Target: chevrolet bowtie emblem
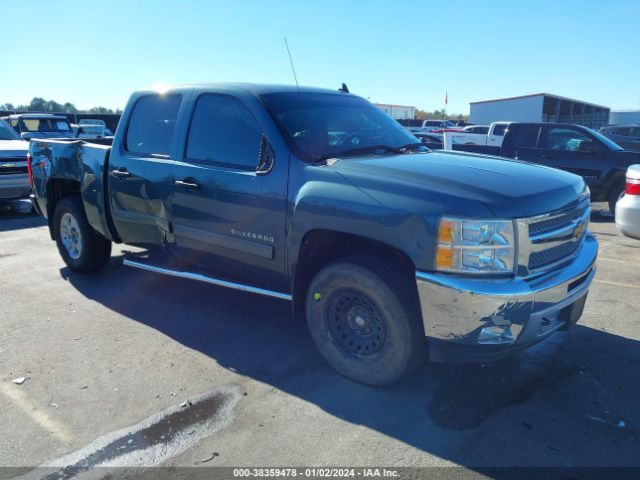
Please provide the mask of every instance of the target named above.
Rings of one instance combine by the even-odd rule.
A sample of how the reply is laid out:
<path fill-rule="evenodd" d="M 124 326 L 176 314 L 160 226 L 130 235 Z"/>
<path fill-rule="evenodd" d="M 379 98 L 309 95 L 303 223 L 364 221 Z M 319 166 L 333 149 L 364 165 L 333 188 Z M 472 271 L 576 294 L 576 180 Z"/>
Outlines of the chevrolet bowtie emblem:
<path fill-rule="evenodd" d="M 582 235 L 585 229 L 585 223 L 580 223 L 576 228 L 574 231 L 574 238 L 577 239 L 581 238 Z"/>

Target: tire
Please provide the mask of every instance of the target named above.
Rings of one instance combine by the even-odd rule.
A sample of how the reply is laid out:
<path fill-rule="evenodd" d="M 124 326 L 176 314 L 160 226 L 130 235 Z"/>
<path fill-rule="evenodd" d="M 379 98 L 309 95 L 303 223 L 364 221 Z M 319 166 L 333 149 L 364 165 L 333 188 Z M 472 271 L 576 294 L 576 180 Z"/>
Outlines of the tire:
<path fill-rule="evenodd" d="M 90 273 L 97 272 L 108 262 L 111 252 L 111 242 L 97 233 L 88 223 L 80 197 L 66 197 L 59 201 L 55 209 L 53 221 L 55 239 L 59 252 L 67 266 L 72 270 L 79 273 Z"/>
<path fill-rule="evenodd" d="M 372 256 L 355 256 L 339 260 L 323 268 L 311 282 L 306 298 L 306 313 L 308 326 L 312 337 L 320 353 L 333 368 L 346 377 L 364 384 L 379 386 L 390 385 L 408 374 L 420 364 L 426 351 L 426 340 L 420 317 L 415 287 L 403 272 L 393 264 Z"/>
<path fill-rule="evenodd" d="M 611 213 L 615 215 L 615 207 L 617 202 L 624 192 L 625 190 L 625 184 L 615 184 L 609 193 L 608 200 L 608 205 Z"/>

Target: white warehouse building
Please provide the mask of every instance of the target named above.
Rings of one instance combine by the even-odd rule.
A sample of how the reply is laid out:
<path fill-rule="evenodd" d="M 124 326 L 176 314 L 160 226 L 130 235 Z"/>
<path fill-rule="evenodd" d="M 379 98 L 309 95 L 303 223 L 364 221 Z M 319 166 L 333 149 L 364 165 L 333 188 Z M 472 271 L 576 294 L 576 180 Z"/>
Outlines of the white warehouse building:
<path fill-rule="evenodd" d="M 376 106 L 393 118 L 397 120 L 400 119 L 414 119 L 416 107 L 410 106 L 389 104 L 375 103 L 374 105 Z"/>
<path fill-rule="evenodd" d="M 616 111 L 611 111 L 610 114 L 609 123 L 618 125 L 631 124 L 640 124 L 640 110 L 620 110 Z"/>
<path fill-rule="evenodd" d="M 473 124 L 489 124 L 496 121 L 573 123 L 597 129 L 609 123 L 610 108 L 582 101 L 545 93 L 498 99 L 474 102 L 470 102 L 470 115 L 469 122 Z"/>

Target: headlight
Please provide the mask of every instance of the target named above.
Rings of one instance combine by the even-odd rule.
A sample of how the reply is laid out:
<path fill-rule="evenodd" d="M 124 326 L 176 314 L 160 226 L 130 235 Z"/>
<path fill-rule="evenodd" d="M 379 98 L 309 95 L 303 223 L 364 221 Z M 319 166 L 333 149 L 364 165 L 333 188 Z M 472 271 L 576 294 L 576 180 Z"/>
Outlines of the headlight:
<path fill-rule="evenodd" d="M 435 266 L 438 270 L 451 272 L 474 273 L 513 273 L 515 258 L 514 231 L 513 222 L 492 220 L 484 221 L 441 218 L 438 228 L 438 242 L 435 257 Z"/>

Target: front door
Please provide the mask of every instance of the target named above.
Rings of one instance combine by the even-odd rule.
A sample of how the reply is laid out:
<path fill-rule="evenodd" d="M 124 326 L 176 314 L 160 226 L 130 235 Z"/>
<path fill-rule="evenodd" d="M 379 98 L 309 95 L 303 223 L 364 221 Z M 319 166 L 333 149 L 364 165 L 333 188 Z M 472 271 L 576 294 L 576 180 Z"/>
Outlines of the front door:
<path fill-rule="evenodd" d="M 203 94 L 196 99 L 186 141 L 184 158 L 173 166 L 173 195 L 170 202 L 173 221 L 172 227 L 175 238 L 174 250 L 180 257 L 211 273 L 229 279 L 256 286 L 266 285 L 284 288 L 286 204 L 289 151 L 275 152 L 275 159 L 268 171 L 257 171 L 261 148 L 271 148 L 263 134 L 263 130 L 247 106 L 236 97 L 220 94 Z"/>
<path fill-rule="evenodd" d="M 599 154 L 601 146 L 585 132 L 570 126 L 545 126 L 541 134 L 540 147 L 536 153 L 537 157 L 536 162 L 545 165 L 567 171 L 581 176 L 590 187 L 596 186 L 600 180 L 601 173 L 604 169 L 603 156 Z"/>

